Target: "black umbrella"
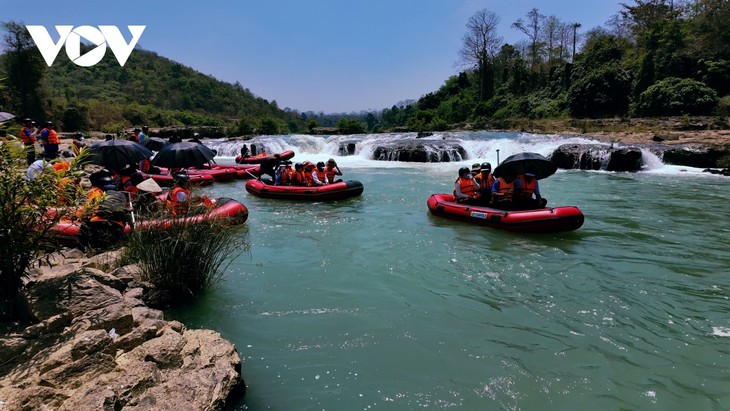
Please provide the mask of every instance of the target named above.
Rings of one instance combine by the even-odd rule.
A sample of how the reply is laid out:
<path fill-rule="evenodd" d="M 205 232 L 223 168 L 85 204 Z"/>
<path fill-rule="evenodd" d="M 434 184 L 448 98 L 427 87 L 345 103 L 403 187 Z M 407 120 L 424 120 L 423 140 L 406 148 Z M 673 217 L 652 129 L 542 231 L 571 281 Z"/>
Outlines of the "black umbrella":
<path fill-rule="evenodd" d="M 91 145 L 89 149 L 91 163 L 103 166 L 108 169 L 115 170 L 120 170 L 128 166 L 136 166 L 140 160 L 151 157 L 153 154 L 149 149 L 135 142 L 126 140 L 113 139 Z"/>
<path fill-rule="evenodd" d="M 215 152 L 202 144 L 191 142 L 180 142 L 170 144 L 162 148 L 155 156 L 152 162 L 153 166 L 176 168 L 199 167 L 211 161 L 215 156 Z"/>
<path fill-rule="evenodd" d="M 496 177 L 504 177 L 505 170 L 511 167 L 515 169 L 518 175 L 525 173 L 525 169 L 529 167 L 534 168 L 535 174 L 535 178 L 539 180 L 548 177 L 556 172 L 557 168 L 550 160 L 540 154 L 527 152 L 523 152 L 511 156 L 507 158 L 495 168 L 493 175 Z"/>
<path fill-rule="evenodd" d="M 141 143 L 142 145 L 151 150 L 158 151 L 170 143 L 166 140 L 158 137 L 149 137 L 144 139 Z"/>

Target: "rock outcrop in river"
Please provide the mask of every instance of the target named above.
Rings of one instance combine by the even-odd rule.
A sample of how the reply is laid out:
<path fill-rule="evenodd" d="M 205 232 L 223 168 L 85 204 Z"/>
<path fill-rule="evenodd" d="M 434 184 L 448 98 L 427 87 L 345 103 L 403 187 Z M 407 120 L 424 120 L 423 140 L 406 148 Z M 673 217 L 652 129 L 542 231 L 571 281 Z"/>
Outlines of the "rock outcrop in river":
<path fill-rule="evenodd" d="M 34 269 L 22 294 L 23 304 L 34 325 L 0 337 L 0 410 L 42 409 L 105 410 L 129 409 L 212 410 L 222 409 L 230 396 L 244 392 L 244 384 L 241 378 L 241 362 L 235 347 L 214 331 L 188 329 L 178 321 L 165 321 L 161 311 L 147 307 L 144 302 L 149 285 L 141 282 L 135 266 L 120 267 L 109 273 L 99 269 L 113 266 L 118 260 L 118 253 L 106 253 L 87 260 L 76 249 L 50 255 L 44 264 Z"/>

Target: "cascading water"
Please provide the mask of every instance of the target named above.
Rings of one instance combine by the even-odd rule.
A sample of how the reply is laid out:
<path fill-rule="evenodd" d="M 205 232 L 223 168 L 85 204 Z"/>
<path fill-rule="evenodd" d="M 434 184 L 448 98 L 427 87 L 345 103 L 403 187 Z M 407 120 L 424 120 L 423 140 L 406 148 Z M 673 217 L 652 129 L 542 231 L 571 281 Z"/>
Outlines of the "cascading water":
<path fill-rule="evenodd" d="M 490 162 L 494 166 L 511 155 L 522 152 L 534 152 L 549 157 L 560 147 L 574 146 L 575 150 L 569 160 L 571 164 L 558 166 L 562 168 L 578 168 L 592 170 L 608 170 L 614 152 L 621 149 L 598 141 L 575 136 L 504 132 L 453 132 L 435 133 L 425 138 L 418 138 L 417 133 L 396 133 L 317 136 L 296 134 L 292 135 L 258 136 L 248 140 L 211 139 L 204 143 L 217 151 L 219 159 L 232 158 L 239 154 L 243 144 L 256 147 L 258 153 L 264 151 L 271 154 L 290 150 L 294 151 L 296 160 L 325 161 L 329 158 L 352 163 L 375 162 L 409 162 L 470 164 L 474 162 Z M 643 149 L 641 158 L 644 170 L 665 166 L 657 156 Z"/>

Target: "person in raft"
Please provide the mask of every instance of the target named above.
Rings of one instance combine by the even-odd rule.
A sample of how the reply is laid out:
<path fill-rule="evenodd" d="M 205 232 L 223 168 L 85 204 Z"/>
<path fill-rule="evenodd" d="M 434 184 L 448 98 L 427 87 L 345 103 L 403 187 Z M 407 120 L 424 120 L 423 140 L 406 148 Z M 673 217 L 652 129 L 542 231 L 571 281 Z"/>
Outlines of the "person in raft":
<path fill-rule="evenodd" d="M 495 180 L 493 175 L 491 173 L 491 164 L 487 162 L 481 164 L 480 169 L 480 173 L 474 177 L 475 181 L 479 184 L 480 188 L 479 191 L 480 195 L 480 199 L 479 203 L 482 205 L 489 205 L 491 201 L 491 190 Z"/>
<path fill-rule="evenodd" d="M 174 175 L 175 182 L 175 186 L 172 191 L 168 196 L 166 203 L 171 214 L 176 217 L 187 214 L 190 208 L 191 195 L 190 187 L 191 185 L 189 176 L 185 173 L 178 173 Z"/>
<path fill-rule="evenodd" d="M 514 207 L 518 209 L 529 209 L 544 208 L 547 203 L 547 199 L 542 198 L 540 193 L 538 181 L 535 177 L 536 171 L 534 167 L 527 167 L 523 176 L 518 178 L 515 185 Z M 533 193 L 535 197 L 533 199 Z"/>
<path fill-rule="evenodd" d="M 335 181 L 335 176 L 342 176 L 342 173 L 334 159 L 330 158 L 326 163 L 324 171 L 327 180 L 329 184 L 330 184 L 342 181 L 341 179 Z"/>
<path fill-rule="evenodd" d="M 260 171 L 258 179 L 261 181 L 263 175 L 269 175 L 272 179 L 272 184 L 276 176 L 276 171 L 280 164 L 280 156 L 278 153 L 273 155 L 274 156 L 263 161 L 260 165 Z"/>
<path fill-rule="evenodd" d="M 250 157 L 249 149 L 247 145 L 245 144 L 244 143 L 240 151 L 240 158 L 242 159 Z"/>
<path fill-rule="evenodd" d="M 480 186 L 472 177 L 469 168 L 465 167 L 459 168 L 459 176 L 454 183 L 454 197 L 456 202 L 461 203 L 474 204 L 478 199 Z"/>
<path fill-rule="evenodd" d="M 507 167 L 504 172 L 503 177 L 498 177 L 495 181 L 492 187 L 492 202 L 495 207 L 505 210 L 509 210 L 513 208 L 513 201 L 517 176 L 517 170 L 513 167 Z"/>
<path fill-rule="evenodd" d="M 104 249 L 117 244 L 122 240 L 124 227 L 127 221 L 126 213 L 128 204 L 126 196 L 118 192 L 110 175 L 102 170 L 91 174 L 89 178 L 92 187 L 87 194 L 86 204 L 79 210 L 77 217 L 81 222 L 79 229 L 79 244 L 84 249 Z"/>

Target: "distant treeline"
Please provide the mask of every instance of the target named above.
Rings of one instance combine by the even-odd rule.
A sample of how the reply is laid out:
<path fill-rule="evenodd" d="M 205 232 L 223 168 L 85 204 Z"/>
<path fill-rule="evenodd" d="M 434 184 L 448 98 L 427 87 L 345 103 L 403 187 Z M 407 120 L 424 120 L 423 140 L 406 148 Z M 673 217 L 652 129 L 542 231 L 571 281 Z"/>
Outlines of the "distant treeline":
<path fill-rule="evenodd" d="M 143 49 L 133 52 L 124 68 L 110 57 L 91 68 L 81 68 L 61 59 L 40 75 L 25 72 L 25 77 L 41 77 L 37 93 L 27 93 L 22 83 L 14 82 L 12 55 L 39 59 L 41 69 L 45 67 L 33 44 L 13 50 L 12 36 L 21 37 L 23 31 L 5 22 L 7 53 L 0 57 L 0 79 L 0 108 L 8 108 L 40 118 L 49 117 L 61 120 L 64 129 L 92 129 L 111 131 L 134 125 L 225 125 L 231 135 L 313 132 L 324 127 L 344 133 L 371 132 L 395 130 L 444 130 L 468 125 L 497 129 L 515 119 L 548 119 L 715 115 L 730 116 L 730 5 L 727 0 L 634 0 L 601 26 L 583 32 L 580 22 L 564 22 L 558 16 L 542 14 L 536 7 L 511 25 L 526 36 L 523 41 L 507 45 L 496 30 L 501 17 L 486 9 L 479 11 L 466 22 L 466 29 L 458 56 L 465 70 L 447 79 L 442 87 L 414 101 L 401 102 L 383 110 L 330 114 L 279 109 L 276 103 L 257 97 L 242 85 L 222 82 Z"/>

